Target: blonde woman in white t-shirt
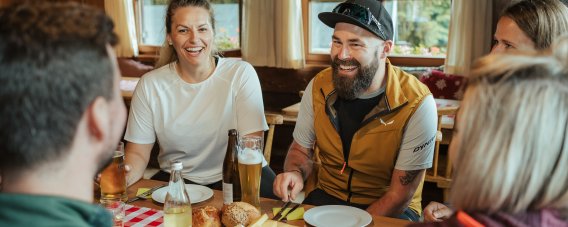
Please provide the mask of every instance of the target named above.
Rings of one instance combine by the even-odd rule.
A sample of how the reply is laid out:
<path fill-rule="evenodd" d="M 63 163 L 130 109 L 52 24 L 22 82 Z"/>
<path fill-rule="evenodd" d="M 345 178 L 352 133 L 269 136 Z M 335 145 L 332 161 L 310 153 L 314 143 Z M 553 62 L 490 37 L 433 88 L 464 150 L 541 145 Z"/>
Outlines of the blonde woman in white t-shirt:
<path fill-rule="evenodd" d="M 211 5 L 205 0 L 174 0 L 169 3 L 166 15 L 166 42 L 161 49 L 160 56 L 155 69 L 142 77 L 135 90 L 132 101 L 125 138 L 128 142 L 126 148 L 126 163 L 130 168 L 127 183 L 132 184 L 141 178 L 149 161 L 152 148 L 155 142 L 159 142 L 160 148 L 158 159 L 161 171 L 151 178 L 156 180 L 169 181 L 169 162 L 173 160 L 181 160 L 184 165 L 183 176 L 187 183 L 195 183 L 221 190 L 222 166 L 227 144 L 227 131 L 235 127 L 241 135 L 254 135 L 263 136 L 263 131 L 268 129 L 264 116 L 264 110 L 260 85 L 257 74 L 251 65 L 241 60 L 221 58 L 215 55 L 216 51 L 214 43 L 214 21 Z M 263 173 L 261 183 L 261 197 L 274 197 L 272 193 L 272 183 L 274 179 L 274 173 L 263 161 Z"/>

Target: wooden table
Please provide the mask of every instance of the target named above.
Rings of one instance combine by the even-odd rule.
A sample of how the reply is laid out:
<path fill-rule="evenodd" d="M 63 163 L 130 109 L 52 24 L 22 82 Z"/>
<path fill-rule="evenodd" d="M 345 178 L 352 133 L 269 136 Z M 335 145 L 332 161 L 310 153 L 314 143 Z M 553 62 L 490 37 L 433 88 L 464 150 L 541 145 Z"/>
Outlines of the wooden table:
<path fill-rule="evenodd" d="M 298 103 L 292 105 L 284 108 L 282 110 L 283 114 L 292 116 L 296 116 L 297 117 L 300 107 L 300 103 L 302 102 L 298 102 Z"/>
<path fill-rule="evenodd" d="M 136 77 L 121 77 L 120 85 L 119 85 L 121 92 L 121 94 L 126 104 L 129 105 L 130 102 L 132 98 L 134 90 L 140 78 Z"/>
<path fill-rule="evenodd" d="M 444 99 L 435 99 L 436 105 L 438 110 L 439 110 L 450 107 L 459 107 L 460 105 L 460 101 L 456 100 Z M 453 129 L 454 123 L 454 116 L 445 116 L 445 114 L 442 118 L 442 122 L 441 125 L 442 129 Z"/>
<path fill-rule="evenodd" d="M 405 226 L 412 222 L 403 220 L 379 216 L 372 216 L 373 221 L 370 226 Z M 138 188 L 150 188 L 167 182 L 164 182 L 152 180 L 142 179 L 128 188 L 127 190 L 129 198 L 135 197 Z M 208 205 L 221 209 L 223 202 L 222 192 L 215 189 L 213 197 L 205 201 L 191 205 L 196 208 Z M 261 198 L 261 207 L 262 213 L 267 213 L 271 219 L 272 215 L 272 207 L 281 207 L 284 202 L 265 198 Z M 146 200 L 139 200 L 132 203 L 132 205 L 162 210 L 163 208 L 163 204 L 154 201 L 150 199 Z M 299 226 L 304 226 L 306 225 L 303 220 L 296 220 L 294 221 L 289 221 L 288 224 Z M 306 211 L 314 206 L 309 205 L 302 205 Z"/>

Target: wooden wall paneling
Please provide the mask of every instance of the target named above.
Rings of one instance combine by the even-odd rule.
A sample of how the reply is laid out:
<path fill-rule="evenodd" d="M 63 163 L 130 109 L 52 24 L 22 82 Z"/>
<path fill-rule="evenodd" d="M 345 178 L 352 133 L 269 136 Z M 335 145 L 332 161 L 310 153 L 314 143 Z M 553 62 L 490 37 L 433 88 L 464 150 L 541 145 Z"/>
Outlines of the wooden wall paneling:
<path fill-rule="evenodd" d="M 12 3 L 12 0 L 0 0 L 0 7 L 3 7 L 8 5 Z"/>
<path fill-rule="evenodd" d="M 304 90 L 311 79 L 322 70 L 326 68 L 325 66 L 309 66 L 302 69 L 288 69 L 269 67 L 254 67 L 259 77 L 263 93 L 264 104 L 266 110 L 275 111 L 279 111 L 283 108 L 296 103 L 300 101 L 299 91 Z"/>
<path fill-rule="evenodd" d="M 89 5 L 94 6 L 103 10 L 104 10 L 104 0 L 59 0 L 62 1 L 69 1 L 76 2 Z M 2 7 L 11 4 L 12 2 L 16 2 L 13 0 L 0 0 L 0 7 Z"/>
<path fill-rule="evenodd" d="M 82 3 L 85 4 L 93 6 L 98 8 L 102 10 L 105 10 L 104 1 L 105 0 L 81 0 Z"/>
<path fill-rule="evenodd" d="M 102 10 L 104 10 L 104 0 L 56 0 L 59 1 L 63 2 L 68 1 L 75 2 L 88 5 L 93 6 Z M 1 1 L 6 1 L 4 0 L 0 0 Z"/>

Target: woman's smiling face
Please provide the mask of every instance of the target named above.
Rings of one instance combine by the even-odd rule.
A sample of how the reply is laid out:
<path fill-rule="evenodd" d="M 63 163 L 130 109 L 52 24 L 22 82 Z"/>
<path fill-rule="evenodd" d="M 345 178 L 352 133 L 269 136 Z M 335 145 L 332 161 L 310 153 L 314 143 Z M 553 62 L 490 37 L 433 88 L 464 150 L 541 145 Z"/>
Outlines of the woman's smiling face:
<path fill-rule="evenodd" d="M 180 61 L 184 61 L 192 65 L 198 65 L 210 61 L 211 56 L 214 43 L 214 33 L 210 19 L 210 15 L 208 10 L 200 7 L 189 6 L 179 8 L 174 11 L 174 15 L 172 16 L 171 31 L 166 37 L 169 43 L 173 46 Z"/>

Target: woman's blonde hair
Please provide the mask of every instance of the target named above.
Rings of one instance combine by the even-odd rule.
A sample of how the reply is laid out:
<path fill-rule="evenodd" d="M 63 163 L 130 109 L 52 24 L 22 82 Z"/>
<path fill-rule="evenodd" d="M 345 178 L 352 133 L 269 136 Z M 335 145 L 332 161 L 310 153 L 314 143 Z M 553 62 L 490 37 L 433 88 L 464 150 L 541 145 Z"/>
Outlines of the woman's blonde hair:
<path fill-rule="evenodd" d="M 492 55 L 480 58 L 472 70 L 457 121 L 456 129 L 460 139 L 455 141 L 455 176 L 452 183 L 451 202 L 455 208 L 471 212 L 493 213 L 499 211 L 507 212 L 512 214 L 549 208 L 557 209 L 566 217 L 568 213 L 568 145 L 567 137 L 568 117 L 568 37 L 560 37 L 549 52 L 511 55 Z"/>
<path fill-rule="evenodd" d="M 568 7 L 558 0 L 521 0 L 523 1 L 515 2 L 506 8 L 502 14 L 504 16 L 511 18 L 519 27 L 535 44 L 535 49 L 544 49 L 549 48 L 553 41 L 558 37 L 568 32 Z"/>
<path fill-rule="evenodd" d="M 178 8 L 187 7 L 200 7 L 206 9 L 209 13 L 209 19 L 211 23 L 214 35 L 215 26 L 215 22 L 213 9 L 209 1 L 205 0 L 170 0 L 167 8 L 165 22 L 166 33 L 171 35 L 172 18 L 175 12 Z M 164 40 L 162 47 L 160 49 L 159 58 L 155 65 L 155 69 L 165 65 L 178 60 L 176 52 L 172 45 L 169 45 L 168 41 Z M 217 50 L 214 41 L 209 44 L 212 45 L 212 56 L 217 54 Z"/>

